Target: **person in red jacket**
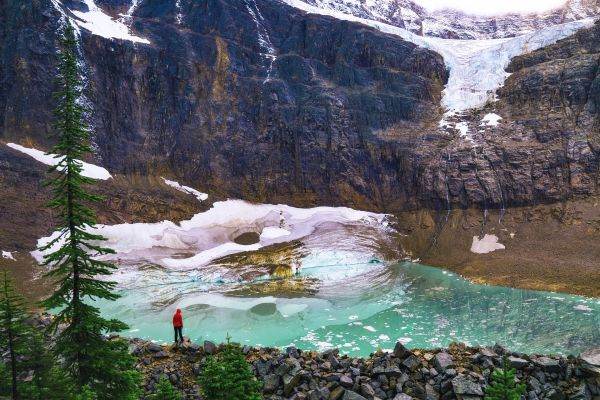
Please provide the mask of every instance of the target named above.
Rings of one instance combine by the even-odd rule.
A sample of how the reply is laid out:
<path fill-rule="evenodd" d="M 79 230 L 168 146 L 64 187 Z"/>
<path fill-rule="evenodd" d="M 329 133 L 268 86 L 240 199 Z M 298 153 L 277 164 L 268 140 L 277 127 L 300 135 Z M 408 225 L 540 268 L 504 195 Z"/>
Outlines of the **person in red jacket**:
<path fill-rule="evenodd" d="M 183 328 L 183 319 L 181 311 L 181 309 L 177 309 L 175 314 L 173 316 L 173 324 L 175 336 L 175 343 L 179 342 L 178 341 L 178 336 L 181 342 L 183 342 L 182 330 Z"/>

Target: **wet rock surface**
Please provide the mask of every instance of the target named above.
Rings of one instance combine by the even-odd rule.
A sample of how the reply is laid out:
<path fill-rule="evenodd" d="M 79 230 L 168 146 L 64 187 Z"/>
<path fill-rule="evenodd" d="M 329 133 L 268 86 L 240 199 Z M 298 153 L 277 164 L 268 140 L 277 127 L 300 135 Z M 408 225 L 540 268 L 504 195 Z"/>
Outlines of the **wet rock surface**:
<path fill-rule="evenodd" d="M 523 354 L 512 353 L 497 345 L 492 348 L 472 348 L 459 344 L 453 344 L 448 349 L 428 350 L 406 350 L 400 358 L 393 353 L 376 352 L 367 358 L 353 358 L 339 354 L 338 350 L 329 350 L 323 353 L 304 351 L 291 347 L 284 350 L 244 347 L 244 352 L 258 379 L 263 382 L 263 394 L 265 399 L 315 399 L 319 400 L 340 399 L 360 400 L 461 399 L 482 399 L 493 369 L 501 366 L 504 355 L 509 357 L 517 371 L 517 380 L 527 385 L 527 399 L 592 399 L 600 395 L 600 383 L 594 373 L 587 369 L 585 358 L 546 356 L 530 356 Z M 167 376 L 173 384 L 184 391 L 190 399 L 200 399 L 199 389 L 195 381 L 202 368 L 207 352 L 214 353 L 222 348 L 211 343 L 201 347 L 186 340 L 181 346 L 162 345 L 163 351 L 169 355 L 156 361 L 155 345 L 135 338 L 131 343 L 132 351 L 139 359 L 138 368 L 144 372 L 146 392 L 151 392 L 161 376 Z M 589 352 L 593 356 L 598 349 Z"/>

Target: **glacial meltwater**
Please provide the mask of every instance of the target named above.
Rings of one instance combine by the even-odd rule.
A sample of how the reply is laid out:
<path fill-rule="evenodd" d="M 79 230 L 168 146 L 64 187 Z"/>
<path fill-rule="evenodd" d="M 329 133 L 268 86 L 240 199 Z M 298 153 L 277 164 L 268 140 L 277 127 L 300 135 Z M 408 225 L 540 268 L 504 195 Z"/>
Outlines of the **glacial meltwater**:
<path fill-rule="evenodd" d="M 172 341 L 170 318 L 176 308 L 182 308 L 185 320 L 185 334 L 195 341 L 208 340 L 222 342 L 228 334 L 242 344 L 282 347 L 293 345 L 301 348 L 323 350 L 334 346 L 348 354 L 365 356 L 379 348 L 391 350 L 398 339 L 409 347 L 426 348 L 445 346 L 454 341 L 475 345 L 491 345 L 499 343 L 515 351 L 528 352 L 574 354 L 600 343 L 600 300 L 576 296 L 473 284 L 452 273 L 439 269 L 412 263 L 384 265 L 375 260 L 363 264 L 319 266 L 307 260 L 297 276 L 271 282 L 259 280 L 242 284 L 221 283 L 221 288 L 197 280 L 185 281 L 184 277 L 165 273 L 154 284 L 123 290 L 121 299 L 111 304 L 101 303 L 104 314 L 123 319 L 132 329 L 124 334 L 164 342 Z M 270 295 L 264 285 L 284 286 Z M 314 286 L 294 292 L 294 287 L 314 282 Z"/>
<path fill-rule="evenodd" d="M 238 200 L 214 202 L 210 209 L 178 224 L 167 221 L 151 224 L 126 224 L 96 227 L 95 232 L 108 237 L 106 244 L 117 252 L 107 257 L 119 266 L 113 276 L 122 297 L 114 302 L 97 302 L 104 315 L 121 319 L 131 327 L 123 334 L 163 342 L 172 342 L 171 316 L 178 307 L 184 311 L 184 334 L 197 342 L 208 340 L 222 343 L 228 334 L 242 344 L 282 347 L 294 345 L 300 348 L 323 350 L 334 346 L 351 355 L 366 355 L 378 349 L 391 349 L 399 339 L 410 347 L 425 348 L 445 346 L 454 341 L 475 345 L 501 344 L 515 351 L 547 353 L 576 353 L 600 343 L 600 300 L 560 294 L 477 285 L 446 271 L 417 264 L 397 262 L 405 256 L 388 216 L 338 207 L 296 208 L 284 205 L 253 204 Z M 39 246 L 49 242 L 53 236 L 40 239 Z M 33 253 L 41 261 L 41 254 Z"/>

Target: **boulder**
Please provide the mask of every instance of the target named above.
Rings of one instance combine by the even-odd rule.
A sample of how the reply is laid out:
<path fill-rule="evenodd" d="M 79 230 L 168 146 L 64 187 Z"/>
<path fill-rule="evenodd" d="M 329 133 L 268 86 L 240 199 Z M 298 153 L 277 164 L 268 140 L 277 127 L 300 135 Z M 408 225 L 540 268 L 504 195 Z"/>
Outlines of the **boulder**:
<path fill-rule="evenodd" d="M 437 370 L 441 372 L 445 370 L 454 366 L 454 362 L 452 356 L 449 354 L 445 352 L 441 352 L 437 354 L 436 354 L 434 358 L 434 364 Z"/>
<path fill-rule="evenodd" d="M 217 351 L 217 345 L 210 341 L 204 341 L 204 352 L 207 354 L 211 355 L 216 353 Z"/>
<path fill-rule="evenodd" d="M 267 393 L 272 393 L 276 392 L 279 387 L 280 383 L 280 377 L 275 374 L 268 374 L 263 380 L 263 392 L 269 394 Z"/>
<path fill-rule="evenodd" d="M 481 385 L 468 379 L 465 375 L 458 375 L 452 379 L 452 386 L 455 394 L 459 400 L 467 397 L 476 396 L 483 396 L 484 394 Z"/>
<path fill-rule="evenodd" d="M 558 360 L 547 357 L 537 357 L 532 360 L 536 366 L 540 367 L 544 372 L 549 373 L 559 373 L 561 370 Z"/>
<path fill-rule="evenodd" d="M 403 359 L 413 354 L 412 353 L 412 352 L 405 347 L 400 341 L 398 341 L 395 346 L 393 353 L 394 357 L 400 358 Z"/>
<path fill-rule="evenodd" d="M 529 364 L 527 360 L 518 357 L 510 356 L 509 355 L 508 360 L 512 368 L 518 369 L 522 369 L 526 367 Z"/>
<path fill-rule="evenodd" d="M 366 398 L 355 392 L 354 391 L 346 390 L 342 399 L 343 400 L 367 400 Z"/>

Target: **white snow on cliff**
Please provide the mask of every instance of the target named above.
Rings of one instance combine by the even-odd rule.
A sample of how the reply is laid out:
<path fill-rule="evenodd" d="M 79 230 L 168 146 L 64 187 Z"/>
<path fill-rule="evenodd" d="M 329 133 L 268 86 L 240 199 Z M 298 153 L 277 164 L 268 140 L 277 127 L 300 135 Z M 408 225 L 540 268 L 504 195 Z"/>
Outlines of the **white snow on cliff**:
<path fill-rule="evenodd" d="M 13 252 L 5 251 L 3 250 L 1 253 L 2 258 L 11 260 L 15 261 L 15 259 L 12 253 Z"/>
<path fill-rule="evenodd" d="M 150 43 L 147 39 L 136 36 L 130 33 L 129 27 L 125 24 L 123 20 L 116 20 L 104 13 L 102 9 L 97 6 L 93 0 L 82 0 L 88 8 L 88 11 L 70 10 L 76 18 L 70 18 L 73 24 L 89 31 L 95 35 L 110 39 L 126 40 L 131 42 L 148 44 Z M 52 3 L 59 12 L 65 16 L 63 7 L 59 0 L 52 0 Z M 135 0 L 131 10 L 132 14 L 138 4 Z"/>
<path fill-rule="evenodd" d="M 477 236 L 473 236 L 473 240 L 471 248 L 471 252 L 478 254 L 486 254 L 497 250 L 501 250 L 506 249 L 504 245 L 498 242 L 499 238 L 495 235 L 485 234 L 483 238 L 480 240 Z"/>
<path fill-rule="evenodd" d="M 111 225 L 99 225 L 91 231 L 107 238 L 102 244 L 115 250 L 117 259 L 121 262 L 143 258 L 150 262 L 176 269 L 185 270 L 200 267 L 219 257 L 240 252 L 256 250 L 271 244 L 291 241 L 311 235 L 318 227 L 338 224 L 368 226 L 377 229 L 387 230 L 387 216 L 343 207 L 319 207 L 303 209 L 280 204 L 254 204 L 239 200 L 228 200 L 214 203 L 212 208 L 178 224 L 168 221 L 157 223 L 142 223 Z M 236 237 L 245 232 L 260 232 L 260 242 L 243 246 L 234 242 Z M 37 250 L 31 253 L 40 262 L 45 254 L 54 251 L 63 243 L 60 239 L 53 248 L 43 253 Z M 38 248 L 59 237 L 62 232 L 58 231 L 51 235 L 38 240 Z M 188 256 L 181 258 L 181 253 Z"/>
<path fill-rule="evenodd" d="M 326 15 L 339 19 L 361 23 L 377 29 L 382 32 L 398 36 L 419 46 L 425 47 L 442 55 L 446 65 L 450 71 L 450 77 L 443 94 L 442 104 L 447 111 L 460 112 L 470 109 L 480 107 L 493 100 L 496 90 L 503 85 L 506 78 L 510 75 L 505 70 L 511 59 L 518 55 L 530 52 L 553 43 L 574 33 L 580 29 L 593 26 L 594 19 L 590 18 L 548 27 L 535 32 L 513 38 L 476 40 L 457 40 L 418 36 L 404 29 L 380 22 L 361 18 L 334 10 L 315 7 L 300 0 L 281 0 L 289 5 L 309 13 L 315 14 Z"/>
<path fill-rule="evenodd" d="M 7 143 L 7 146 L 28 155 L 41 163 L 48 165 L 56 165 L 61 160 L 54 154 L 49 154 L 33 148 L 29 148 L 13 143 Z M 92 164 L 84 162 L 80 160 L 75 160 L 82 165 L 82 175 L 91 178 L 101 180 L 106 180 L 113 177 L 105 168 Z"/>
<path fill-rule="evenodd" d="M 195 189 L 188 186 L 182 185 L 175 181 L 170 180 L 163 178 L 162 178 L 165 184 L 176 189 L 177 190 L 195 196 L 200 202 L 204 201 L 208 198 L 208 194 L 199 191 Z"/>

